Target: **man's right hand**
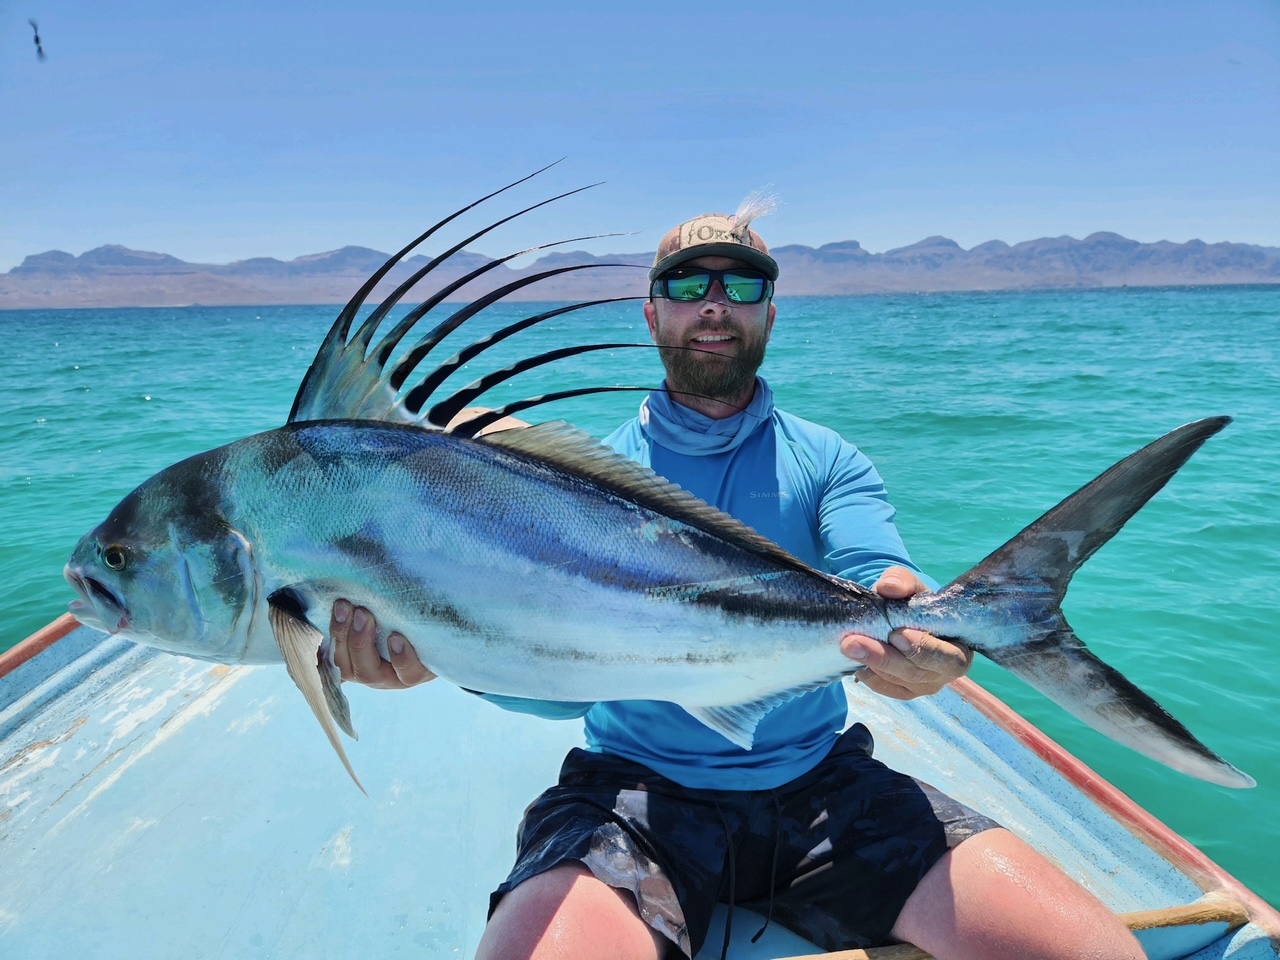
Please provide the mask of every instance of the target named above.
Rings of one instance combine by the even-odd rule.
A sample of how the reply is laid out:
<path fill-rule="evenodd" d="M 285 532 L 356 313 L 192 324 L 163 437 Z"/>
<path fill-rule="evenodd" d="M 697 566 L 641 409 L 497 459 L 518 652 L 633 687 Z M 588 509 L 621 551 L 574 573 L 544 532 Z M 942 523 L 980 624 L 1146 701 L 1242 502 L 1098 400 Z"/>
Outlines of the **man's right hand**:
<path fill-rule="evenodd" d="M 334 649 L 334 660 L 344 681 L 353 681 L 381 689 L 404 689 L 433 679 L 437 676 L 422 664 L 413 648 L 402 634 L 393 633 L 388 636 L 389 661 L 382 658 L 376 646 L 376 619 L 367 609 L 355 606 L 345 599 L 338 599 L 332 607 L 329 633 Z"/>

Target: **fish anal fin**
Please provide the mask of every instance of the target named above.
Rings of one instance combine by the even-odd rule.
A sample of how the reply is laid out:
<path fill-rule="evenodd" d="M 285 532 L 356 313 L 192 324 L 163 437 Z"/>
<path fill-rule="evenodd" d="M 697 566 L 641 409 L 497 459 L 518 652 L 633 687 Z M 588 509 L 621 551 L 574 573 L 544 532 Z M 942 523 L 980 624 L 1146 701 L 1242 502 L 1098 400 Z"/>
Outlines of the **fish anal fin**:
<path fill-rule="evenodd" d="M 338 724 L 344 724 L 346 729 L 350 729 L 349 708 L 344 719 L 335 719 L 332 696 L 326 688 L 334 683 L 331 672 L 317 663 L 317 653 L 324 638 L 319 630 L 303 618 L 297 600 L 288 592 L 272 594 L 268 601 L 268 620 L 285 662 L 288 673 L 302 693 L 348 773 L 359 789 L 367 795 L 352 766 L 338 737 Z M 345 709 L 346 698 L 338 691 L 337 696 Z"/>
<path fill-rule="evenodd" d="M 757 700 L 738 704 L 703 706 L 683 705 L 685 710 L 701 722 L 744 750 L 752 750 L 756 730 L 763 717 L 780 704 L 812 691 L 826 686 L 856 672 L 862 668 L 851 663 L 851 669 L 817 681 L 803 684 Z"/>

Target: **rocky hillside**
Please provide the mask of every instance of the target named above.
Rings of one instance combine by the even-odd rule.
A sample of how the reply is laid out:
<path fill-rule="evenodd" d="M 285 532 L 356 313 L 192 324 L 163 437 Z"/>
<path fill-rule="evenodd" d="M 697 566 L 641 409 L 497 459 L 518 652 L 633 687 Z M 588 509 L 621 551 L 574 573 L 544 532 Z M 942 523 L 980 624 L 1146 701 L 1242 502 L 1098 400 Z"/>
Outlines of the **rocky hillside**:
<path fill-rule="evenodd" d="M 1140 243 L 1112 233 L 1095 233 L 1081 240 L 1068 237 L 1038 239 L 1011 246 L 997 239 L 966 250 L 948 238 L 931 237 L 909 246 L 873 255 L 853 240 L 820 246 L 787 245 L 774 249 L 781 268 L 780 295 L 839 295 L 873 293 L 1280 283 L 1280 248 L 1232 243 Z M 388 256 L 382 252 L 353 246 L 285 261 L 261 257 L 223 265 L 188 263 L 171 256 L 108 245 L 77 256 L 57 250 L 30 256 L 0 278 L 0 308 L 343 303 Z M 522 291 L 519 299 L 558 300 L 645 293 L 645 271 L 652 253 L 594 256 L 584 253 L 554 253 L 518 271 L 501 264 L 449 299 L 470 299 L 483 290 L 540 271 L 584 264 L 599 266 L 564 273 Z M 487 262 L 489 258 L 464 252 L 436 271 L 418 289 L 418 300 Z M 430 261 L 416 255 L 398 266 L 377 289 L 385 293 Z"/>

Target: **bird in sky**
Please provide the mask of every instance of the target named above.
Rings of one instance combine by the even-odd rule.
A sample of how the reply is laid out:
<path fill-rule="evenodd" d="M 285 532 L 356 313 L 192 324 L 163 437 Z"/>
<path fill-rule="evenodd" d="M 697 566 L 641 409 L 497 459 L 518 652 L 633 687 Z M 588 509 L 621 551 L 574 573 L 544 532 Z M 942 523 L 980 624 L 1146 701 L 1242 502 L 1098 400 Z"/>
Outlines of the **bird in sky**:
<path fill-rule="evenodd" d="M 37 23 L 33 20 L 28 20 L 33 29 L 34 35 L 34 41 L 36 48 L 38 59 L 42 61 L 46 58 L 43 50 L 42 43 L 39 35 Z"/>

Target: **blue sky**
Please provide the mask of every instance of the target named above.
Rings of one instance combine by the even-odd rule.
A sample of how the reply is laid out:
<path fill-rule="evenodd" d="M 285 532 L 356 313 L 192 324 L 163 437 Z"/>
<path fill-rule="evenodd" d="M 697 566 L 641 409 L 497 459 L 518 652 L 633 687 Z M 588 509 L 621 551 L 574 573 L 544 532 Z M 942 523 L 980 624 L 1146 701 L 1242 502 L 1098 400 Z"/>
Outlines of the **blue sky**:
<path fill-rule="evenodd" d="M 732 208 L 751 190 L 768 186 L 781 204 L 761 230 L 772 245 L 855 239 L 877 252 L 941 233 L 964 245 L 1111 230 L 1139 240 L 1230 240 L 1280 246 L 1280 3 L 1275 0 L 1072 2 L 733 3 L 708 7 L 572 2 L 450 4 L 389 0 L 369 10 L 351 2 L 174 4 L 136 0 L 0 0 L 0 271 L 49 248 L 77 253 L 108 242 L 212 263 L 265 255 L 285 259 L 353 243 L 391 251 L 443 212 L 561 156 L 568 158 L 523 198 L 604 179 L 607 183 L 477 247 L 490 254 L 551 238 L 616 230 L 633 235 L 578 245 L 598 252 L 651 250 L 664 229 L 703 210 Z M 37 62 L 28 17 L 38 20 L 48 59 Z"/>

